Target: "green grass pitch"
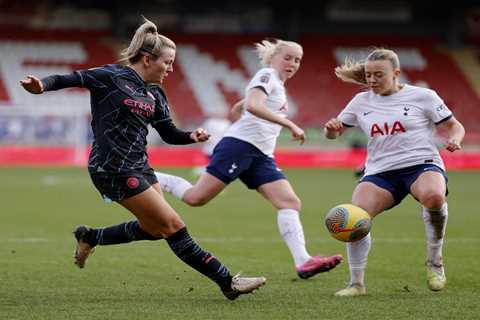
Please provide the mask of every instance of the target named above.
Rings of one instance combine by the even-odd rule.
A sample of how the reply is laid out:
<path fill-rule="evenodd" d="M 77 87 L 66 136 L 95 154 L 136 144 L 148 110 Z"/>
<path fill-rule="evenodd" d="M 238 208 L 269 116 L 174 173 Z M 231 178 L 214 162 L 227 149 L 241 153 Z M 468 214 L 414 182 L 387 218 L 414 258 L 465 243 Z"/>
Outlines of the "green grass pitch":
<path fill-rule="evenodd" d="M 399 206 L 377 217 L 372 228 L 373 245 L 370 254 L 366 276 L 368 296 L 356 298 L 335 298 L 332 293 L 344 287 L 348 278 L 348 266 L 346 261 L 334 270 L 307 280 L 297 279 L 292 260 L 277 231 L 275 210 L 258 194 L 235 182 L 219 197 L 203 208 L 190 208 L 169 196 L 167 198 L 183 217 L 192 235 L 203 248 L 215 254 L 234 272 L 242 271 L 244 275 L 263 275 L 268 278 L 267 285 L 254 294 L 242 296 L 234 302 L 226 300 L 214 284 L 178 260 L 163 241 L 133 243 L 121 246 L 99 247 L 82 271 L 73 265 L 74 240 L 71 231 L 78 224 L 101 226 L 115 224 L 133 217 L 118 205 L 104 203 L 90 181 L 86 169 L 20 169 L 0 168 L 0 319 L 227 319 L 478 319 L 480 315 L 480 249 L 480 213 L 477 206 L 480 172 L 449 172 L 449 219 L 444 253 L 448 282 L 445 291 L 434 293 L 427 289 L 424 263 L 425 251 L 424 229 L 419 205 L 409 197 Z M 351 170 L 287 170 L 286 174 L 302 200 L 302 216 L 308 247 L 311 254 L 346 254 L 344 245 L 329 236 L 323 224 L 324 215 L 332 206 L 349 201 L 355 182 Z M 190 178 L 188 170 L 167 170 Z"/>

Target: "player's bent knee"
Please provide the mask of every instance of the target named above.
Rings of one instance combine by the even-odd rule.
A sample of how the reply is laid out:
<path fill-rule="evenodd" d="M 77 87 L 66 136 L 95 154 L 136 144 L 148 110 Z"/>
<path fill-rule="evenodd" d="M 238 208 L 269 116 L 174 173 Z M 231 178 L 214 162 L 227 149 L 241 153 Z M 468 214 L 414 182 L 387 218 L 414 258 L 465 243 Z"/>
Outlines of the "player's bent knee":
<path fill-rule="evenodd" d="M 423 206 L 430 210 L 440 210 L 445 202 L 445 196 L 439 193 L 430 193 L 424 197 L 423 201 L 421 201 Z"/>

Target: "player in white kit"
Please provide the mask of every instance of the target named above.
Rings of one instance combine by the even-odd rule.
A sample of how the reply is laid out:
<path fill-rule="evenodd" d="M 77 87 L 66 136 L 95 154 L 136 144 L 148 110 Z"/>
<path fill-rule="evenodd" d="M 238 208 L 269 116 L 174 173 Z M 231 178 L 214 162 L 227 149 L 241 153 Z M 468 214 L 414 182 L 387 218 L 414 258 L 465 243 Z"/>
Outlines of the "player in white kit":
<path fill-rule="evenodd" d="M 299 216 L 302 204 L 287 179 L 276 165 L 273 156 L 277 138 L 283 126 L 291 131 L 293 139 L 303 143 L 305 136 L 304 131 L 287 118 L 288 106 L 284 83 L 296 73 L 300 66 L 304 50 L 298 43 L 280 40 L 273 41 L 264 40 L 256 45 L 258 55 L 264 67 L 257 72 L 245 89 L 245 99 L 235 104 L 233 108 L 234 112 L 242 111 L 242 117 L 227 130 L 222 139 L 216 146 L 208 166 L 194 186 L 182 178 L 157 172 L 157 177 L 163 190 L 172 194 L 191 206 L 200 206 L 205 204 L 216 196 L 231 182 L 238 178 L 250 189 L 255 189 L 267 199 L 278 211 L 277 219 L 279 230 L 293 257 L 297 273 L 300 278 L 306 279 L 320 272 L 328 271 L 340 263 L 343 258 L 339 255 L 326 257 L 310 256 L 306 249 L 303 229 Z"/>
<path fill-rule="evenodd" d="M 446 200 L 447 188 L 447 178 L 444 165 L 435 144 L 433 135 L 436 127 L 444 129 L 448 137 L 444 147 L 451 152 L 461 149 L 461 143 L 466 131 L 434 90 L 399 83 L 400 65 L 396 52 L 385 49 L 376 49 L 371 52 L 364 62 L 348 62 L 334 70 L 338 78 L 346 82 L 351 82 L 366 86 L 369 90 L 357 94 L 336 118 L 331 119 L 324 125 L 325 136 L 330 139 L 334 139 L 348 127 L 357 126 L 368 136 L 367 157 L 365 174 L 353 192 L 352 203 L 366 210 L 372 219 L 378 214 L 399 204 L 409 193 L 421 204 L 427 239 L 427 286 L 435 292 L 444 288 L 446 281 L 443 264 L 442 249 L 448 213 Z M 335 293 L 336 296 L 357 296 L 366 294 L 364 276 L 371 239 L 370 234 L 359 241 L 347 244 L 347 250 L 351 280 L 346 288 Z"/>

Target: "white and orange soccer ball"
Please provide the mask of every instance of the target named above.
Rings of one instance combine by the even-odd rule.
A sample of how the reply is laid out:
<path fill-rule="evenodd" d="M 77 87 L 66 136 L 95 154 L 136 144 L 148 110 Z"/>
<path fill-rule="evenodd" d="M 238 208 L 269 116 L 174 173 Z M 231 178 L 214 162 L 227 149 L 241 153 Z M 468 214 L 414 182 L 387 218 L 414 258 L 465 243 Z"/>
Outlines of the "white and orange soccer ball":
<path fill-rule="evenodd" d="M 355 242 L 365 237 L 370 232 L 371 226 L 371 221 L 370 217 L 366 211 L 359 207 L 351 204 L 341 204 L 331 209 L 327 214 L 325 218 L 325 224 L 327 229 L 332 237 L 338 240 L 346 242 Z"/>

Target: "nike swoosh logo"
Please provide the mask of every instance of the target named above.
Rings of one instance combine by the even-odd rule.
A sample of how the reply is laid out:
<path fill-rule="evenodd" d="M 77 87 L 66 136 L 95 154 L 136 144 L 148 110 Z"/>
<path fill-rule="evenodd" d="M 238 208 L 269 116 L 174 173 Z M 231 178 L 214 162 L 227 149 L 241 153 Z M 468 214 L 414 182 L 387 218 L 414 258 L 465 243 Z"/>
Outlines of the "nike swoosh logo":
<path fill-rule="evenodd" d="M 373 112 L 374 111 L 367 111 L 369 112 L 364 112 L 363 115 L 365 116 Z"/>

